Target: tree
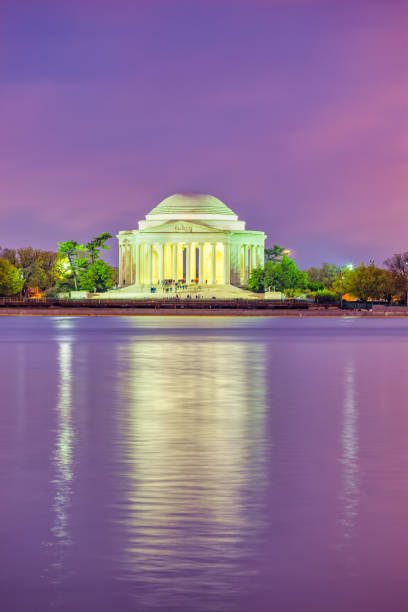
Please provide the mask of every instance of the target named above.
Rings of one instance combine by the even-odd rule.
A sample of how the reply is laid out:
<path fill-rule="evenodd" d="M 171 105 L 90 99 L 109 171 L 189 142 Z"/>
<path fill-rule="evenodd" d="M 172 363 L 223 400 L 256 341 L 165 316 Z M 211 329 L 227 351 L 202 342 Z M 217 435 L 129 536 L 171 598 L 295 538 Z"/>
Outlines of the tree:
<path fill-rule="evenodd" d="M 404 301 L 406 305 L 408 302 L 408 251 L 404 252 L 395 254 L 393 256 L 385 260 L 384 263 L 388 270 L 394 273 L 400 285 L 401 291 L 405 292 L 404 293 Z"/>
<path fill-rule="evenodd" d="M 361 264 L 351 271 L 349 279 L 349 292 L 356 297 L 363 300 L 376 299 L 380 299 L 381 290 L 380 286 L 382 279 L 382 273 L 383 271 L 371 264 L 368 266 Z"/>
<path fill-rule="evenodd" d="M 96 260 L 100 257 L 99 253 L 99 249 L 111 250 L 109 246 L 105 244 L 107 240 L 109 240 L 112 236 L 109 232 L 104 232 L 89 242 L 85 245 L 91 264 L 95 263 Z"/>
<path fill-rule="evenodd" d="M 297 267 L 295 261 L 284 254 L 279 262 L 267 261 L 264 269 L 265 273 L 264 282 L 265 288 L 273 288 L 274 290 L 284 292 L 289 290 L 304 289 L 307 287 L 307 275 Z"/>
<path fill-rule="evenodd" d="M 265 274 L 264 269 L 260 267 L 255 267 L 251 272 L 250 276 L 248 280 L 248 289 L 257 293 L 263 293 L 265 288 L 264 284 Z"/>
<path fill-rule="evenodd" d="M 113 287 L 114 270 L 111 266 L 101 259 L 96 259 L 94 263 L 90 263 L 87 267 L 83 267 L 79 272 L 78 279 L 80 289 L 86 291 L 104 291 Z"/>
<path fill-rule="evenodd" d="M 1 249 L 0 247 L 0 257 L 7 260 L 13 265 L 19 268 L 17 251 L 15 249 L 5 248 Z"/>
<path fill-rule="evenodd" d="M 319 285 L 318 289 L 330 289 L 334 282 L 338 273 L 338 269 L 335 265 L 324 262 L 320 268 L 314 267 L 309 268 L 306 272 L 308 277 L 309 285 L 310 288 L 316 290 L 312 285 Z"/>
<path fill-rule="evenodd" d="M 41 250 L 39 254 L 39 260 L 42 268 L 46 276 L 46 287 L 43 287 L 47 289 L 55 286 L 59 281 L 63 279 L 63 271 L 58 253 L 51 251 Z"/>
<path fill-rule="evenodd" d="M 113 286 L 114 270 L 111 266 L 101 259 L 100 254 L 101 249 L 110 250 L 109 246 L 104 243 L 111 238 L 111 233 L 105 232 L 94 238 L 85 245 L 80 244 L 74 240 L 58 243 L 60 256 L 66 260 L 70 275 L 74 283 L 74 288 L 89 291 L 103 291 Z M 69 281 L 69 279 L 65 279 L 64 284 L 65 289 Z"/>
<path fill-rule="evenodd" d="M 383 286 L 383 299 L 390 303 L 393 299 L 397 299 L 400 301 L 404 301 L 406 294 L 405 287 L 405 283 L 402 277 L 395 273 L 389 270 L 384 270 L 386 277 Z"/>
<path fill-rule="evenodd" d="M 39 259 L 40 251 L 35 249 L 32 247 L 23 247 L 18 249 L 17 248 L 18 260 L 18 267 L 19 267 L 26 271 Z"/>
<path fill-rule="evenodd" d="M 350 292 L 350 280 L 353 269 L 346 267 L 338 268 L 337 276 L 333 282 L 331 289 L 341 297 L 343 295 Z"/>
<path fill-rule="evenodd" d="M 279 245 L 275 245 L 271 248 L 267 249 L 264 250 L 265 260 L 266 261 L 271 261 L 275 262 L 281 260 L 282 256 L 289 251 L 283 247 Z"/>
<path fill-rule="evenodd" d="M 9 296 L 17 294 L 20 286 L 19 273 L 18 269 L 6 259 L 0 257 L 0 295 Z"/>
<path fill-rule="evenodd" d="M 351 270 L 346 270 L 342 271 L 343 277 L 342 288 L 344 293 L 349 293 L 361 300 L 382 300 L 391 301 L 396 289 L 395 276 L 389 271 L 377 267 L 372 264 L 366 266 L 363 263 Z M 336 279 L 335 283 L 333 283 L 333 287 L 341 294 L 341 283 L 340 279 Z"/>
<path fill-rule="evenodd" d="M 42 266 L 40 261 L 35 261 L 30 267 L 26 273 L 29 276 L 25 276 L 26 283 L 26 287 L 35 288 L 39 289 L 44 290 L 48 288 L 48 282 L 47 275 L 45 271 Z"/>
<path fill-rule="evenodd" d="M 84 245 L 80 245 L 77 241 L 73 240 L 69 240 L 64 242 L 58 243 L 58 253 L 63 257 L 67 259 L 69 268 L 73 278 L 75 290 L 79 289 L 78 288 L 78 273 L 81 268 L 85 266 L 85 261 L 81 254 L 86 248 Z"/>
<path fill-rule="evenodd" d="M 22 289 L 25 293 L 26 288 L 38 288 L 44 290 L 53 287 L 62 276 L 57 253 L 52 252 L 31 247 L 23 247 L 16 250 L 5 248 L 0 251 L 0 256 L 7 260 L 13 265 L 20 270 L 22 281 Z"/>

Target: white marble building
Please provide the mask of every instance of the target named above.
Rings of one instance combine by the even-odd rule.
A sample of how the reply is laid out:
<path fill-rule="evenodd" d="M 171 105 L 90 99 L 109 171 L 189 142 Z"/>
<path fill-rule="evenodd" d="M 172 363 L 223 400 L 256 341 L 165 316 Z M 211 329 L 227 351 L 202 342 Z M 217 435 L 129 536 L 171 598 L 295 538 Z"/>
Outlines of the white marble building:
<path fill-rule="evenodd" d="M 138 223 L 139 229 L 122 231 L 117 235 L 119 242 L 119 285 L 130 290 L 132 285 L 137 290 L 179 282 L 189 285 L 207 286 L 220 285 L 246 285 L 251 269 L 257 266 L 263 266 L 265 233 L 261 231 L 245 230 L 245 221 L 239 220 L 237 215 L 220 200 L 213 196 L 191 193 L 171 195 L 161 202 Z"/>

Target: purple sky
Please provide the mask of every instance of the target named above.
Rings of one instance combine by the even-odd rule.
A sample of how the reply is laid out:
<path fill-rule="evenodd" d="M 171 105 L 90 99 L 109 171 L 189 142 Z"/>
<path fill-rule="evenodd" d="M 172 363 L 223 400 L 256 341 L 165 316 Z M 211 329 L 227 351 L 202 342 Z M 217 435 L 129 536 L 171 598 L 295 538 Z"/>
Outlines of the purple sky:
<path fill-rule="evenodd" d="M 378 265 L 391 253 L 408 249 L 408 8 L 407 0 L 79 0 L 1 0 L 0 9 L 0 245 L 56 248 L 56 241 L 73 238 L 83 241 L 100 232 L 137 228 L 137 221 L 164 197 L 178 191 L 198 191 L 218 196 L 247 222 L 247 228 L 265 230 L 270 244 L 278 243 L 294 249 L 299 265 L 306 266 L 326 261 L 337 263 L 374 259 Z M 117 261 L 115 240 L 110 261 Z"/>

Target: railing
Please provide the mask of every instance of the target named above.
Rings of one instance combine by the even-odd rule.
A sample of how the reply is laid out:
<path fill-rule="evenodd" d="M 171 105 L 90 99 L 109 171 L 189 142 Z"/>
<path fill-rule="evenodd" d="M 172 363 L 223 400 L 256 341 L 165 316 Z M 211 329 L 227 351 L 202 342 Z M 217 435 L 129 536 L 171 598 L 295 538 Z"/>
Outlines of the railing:
<path fill-rule="evenodd" d="M 103 308 L 116 309 L 120 308 L 161 309 L 236 309 L 248 310 L 259 309 L 265 310 L 270 309 L 308 309 L 310 304 L 296 300 L 277 301 L 260 299 L 248 299 L 236 298 L 230 299 L 176 298 L 171 296 L 152 299 L 141 298 L 137 299 L 67 299 L 45 298 L 38 299 L 32 298 L 0 298 L 0 307 L 44 308 L 67 308 L 74 309 L 81 308 L 94 309 Z"/>
<path fill-rule="evenodd" d="M 0 305 L 10 304 L 27 305 L 39 303 L 40 304 L 48 304 L 50 301 L 50 298 L 29 298 L 21 297 L 23 298 L 17 297 L 0 297 Z M 51 301 L 53 301 L 52 297 Z"/>

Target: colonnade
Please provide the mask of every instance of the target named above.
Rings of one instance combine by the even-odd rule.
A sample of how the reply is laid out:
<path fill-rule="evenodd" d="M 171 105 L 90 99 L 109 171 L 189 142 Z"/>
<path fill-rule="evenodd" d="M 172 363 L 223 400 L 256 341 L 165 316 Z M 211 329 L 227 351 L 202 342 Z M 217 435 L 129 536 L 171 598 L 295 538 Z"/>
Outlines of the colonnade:
<path fill-rule="evenodd" d="M 231 244 L 224 242 L 149 242 L 143 241 L 133 242 L 129 241 L 120 244 L 119 285 L 143 285 L 162 284 L 168 281 L 204 284 L 246 284 L 251 270 L 257 266 L 263 265 L 263 246 L 251 244 Z"/>
<path fill-rule="evenodd" d="M 264 263 L 264 247 L 260 245 L 243 244 L 237 245 L 236 262 L 235 270 L 240 284 L 246 285 L 251 271 L 255 268 L 259 266 L 263 267 Z"/>

